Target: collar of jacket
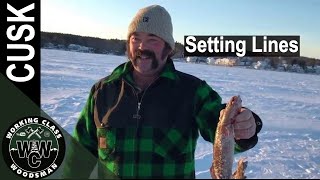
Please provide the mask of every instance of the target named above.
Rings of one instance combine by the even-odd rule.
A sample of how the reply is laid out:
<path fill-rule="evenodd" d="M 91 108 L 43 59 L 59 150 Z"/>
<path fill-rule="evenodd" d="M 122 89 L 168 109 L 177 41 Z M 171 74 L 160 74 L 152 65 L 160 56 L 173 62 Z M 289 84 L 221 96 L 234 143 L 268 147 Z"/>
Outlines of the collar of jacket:
<path fill-rule="evenodd" d="M 106 83 L 108 83 L 123 78 L 131 83 L 133 83 L 132 73 L 133 69 L 132 62 L 130 61 L 127 62 L 122 64 L 115 68 L 114 70 L 106 81 Z M 160 75 L 161 78 L 166 78 L 172 80 L 178 80 L 179 78 L 177 74 L 176 75 L 176 70 L 173 63 L 172 59 L 167 59 L 167 61 Z"/>

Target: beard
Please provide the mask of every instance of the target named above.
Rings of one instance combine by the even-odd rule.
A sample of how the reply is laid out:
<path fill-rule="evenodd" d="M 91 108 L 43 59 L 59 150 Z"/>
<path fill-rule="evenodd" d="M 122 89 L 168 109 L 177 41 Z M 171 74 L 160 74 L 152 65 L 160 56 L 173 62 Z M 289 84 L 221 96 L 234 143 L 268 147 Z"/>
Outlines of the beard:
<path fill-rule="evenodd" d="M 151 69 L 155 70 L 156 69 L 157 69 L 159 65 L 158 61 L 154 52 L 149 50 L 142 50 L 138 49 L 135 53 L 133 57 L 129 58 L 132 59 L 132 63 L 136 66 L 137 66 L 137 61 L 140 57 L 141 60 L 142 56 L 144 56 L 148 58 L 152 61 L 151 64 Z"/>

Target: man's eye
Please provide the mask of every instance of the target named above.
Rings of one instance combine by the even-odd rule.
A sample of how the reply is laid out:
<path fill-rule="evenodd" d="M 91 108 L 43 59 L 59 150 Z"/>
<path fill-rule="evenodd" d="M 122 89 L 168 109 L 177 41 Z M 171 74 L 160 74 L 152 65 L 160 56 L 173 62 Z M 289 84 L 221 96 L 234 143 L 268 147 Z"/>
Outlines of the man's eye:
<path fill-rule="evenodd" d="M 135 42 L 139 41 L 140 40 L 136 37 L 132 37 L 132 41 Z"/>
<path fill-rule="evenodd" d="M 150 39 L 149 42 L 154 43 L 158 43 L 160 41 L 157 39 Z"/>

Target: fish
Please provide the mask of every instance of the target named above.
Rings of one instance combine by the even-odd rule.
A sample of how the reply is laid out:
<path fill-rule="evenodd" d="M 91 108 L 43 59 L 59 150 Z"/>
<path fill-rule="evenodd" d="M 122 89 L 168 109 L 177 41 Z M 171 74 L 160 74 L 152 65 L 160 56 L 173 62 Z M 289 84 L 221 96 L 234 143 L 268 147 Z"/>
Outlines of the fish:
<path fill-rule="evenodd" d="M 234 124 L 235 118 L 240 112 L 242 105 L 242 101 L 240 95 L 236 96 L 232 96 L 226 106 L 224 110 L 220 115 L 219 120 L 215 134 L 213 146 L 213 159 L 212 164 L 210 168 L 210 174 L 213 179 L 246 179 L 244 173 L 248 163 L 245 158 L 240 158 L 238 162 L 236 171 L 232 174 L 232 169 L 234 158 L 234 147 L 235 143 L 234 136 Z"/>

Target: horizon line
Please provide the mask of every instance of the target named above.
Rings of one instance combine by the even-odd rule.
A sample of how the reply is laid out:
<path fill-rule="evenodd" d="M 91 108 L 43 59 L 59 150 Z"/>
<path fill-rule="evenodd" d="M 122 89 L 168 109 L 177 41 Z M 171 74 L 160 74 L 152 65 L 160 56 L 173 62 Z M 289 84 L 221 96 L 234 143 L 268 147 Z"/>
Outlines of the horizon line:
<path fill-rule="evenodd" d="M 114 40 L 127 41 L 126 39 L 110 38 L 109 39 L 100 37 L 89 36 L 77 34 L 66 33 L 62 32 L 56 32 L 44 31 L 40 30 L 40 32 L 49 33 L 53 33 L 62 34 L 71 35 L 84 37 L 95 38 L 105 40 Z M 298 57 L 304 57 L 313 59 L 318 60 L 320 61 L 320 56 L 319 58 L 307 56 L 303 56 L 301 55 Z M 177 41 L 174 42 L 177 43 L 178 43 L 184 46 L 183 44 Z"/>

